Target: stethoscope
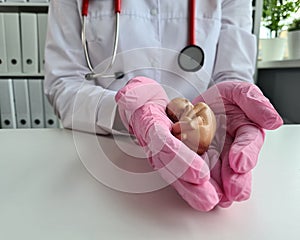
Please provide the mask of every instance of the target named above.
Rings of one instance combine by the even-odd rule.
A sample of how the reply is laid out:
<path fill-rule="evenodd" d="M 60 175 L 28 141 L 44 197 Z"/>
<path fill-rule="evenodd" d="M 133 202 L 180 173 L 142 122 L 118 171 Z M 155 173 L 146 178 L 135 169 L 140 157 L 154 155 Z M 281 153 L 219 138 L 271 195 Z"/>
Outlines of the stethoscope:
<path fill-rule="evenodd" d="M 113 44 L 111 60 L 104 70 L 100 73 L 95 72 L 90 60 L 86 40 L 86 20 L 88 13 L 89 0 L 83 0 L 82 9 L 82 29 L 81 34 L 82 44 L 84 51 L 85 58 L 88 66 L 91 72 L 85 75 L 85 80 L 93 80 L 99 77 L 102 78 L 109 78 L 122 79 L 126 73 L 122 72 L 116 72 L 110 75 L 106 74 L 112 67 L 115 61 L 118 46 L 120 26 L 121 0 L 115 0 L 114 9 L 116 19 L 115 24 L 114 44 Z M 196 32 L 195 28 L 196 10 L 196 0 L 189 0 L 189 42 L 187 46 L 182 49 L 178 55 L 177 61 L 180 68 L 185 71 L 190 72 L 195 72 L 201 69 L 204 63 L 204 53 L 203 49 L 196 44 Z"/>

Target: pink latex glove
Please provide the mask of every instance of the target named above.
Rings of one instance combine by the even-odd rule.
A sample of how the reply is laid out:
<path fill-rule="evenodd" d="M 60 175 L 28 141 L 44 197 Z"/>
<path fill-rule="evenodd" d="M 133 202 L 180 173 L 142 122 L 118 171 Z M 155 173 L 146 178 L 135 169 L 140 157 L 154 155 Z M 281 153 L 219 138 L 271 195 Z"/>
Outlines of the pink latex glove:
<path fill-rule="evenodd" d="M 156 81 L 143 77 L 136 77 L 128 82 L 126 86 L 119 90 L 115 98 L 118 105 L 119 113 L 124 125 L 128 128 L 129 132 L 135 135 L 139 143 L 144 149 L 151 164 L 154 169 L 159 171 L 161 175 L 167 182 L 171 184 L 188 204 L 194 208 L 201 211 L 208 211 L 215 207 L 219 202 L 223 195 L 222 191 L 214 180 L 210 178 L 209 168 L 204 160 L 180 141 L 172 135 L 170 131 L 172 123 L 165 113 L 166 106 L 169 101 L 163 88 Z"/>
<path fill-rule="evenodd" d="M 233 201 L 242 201 L 248 199 L 251 193 L 251 171 L 257 163 L 258 156 L 264 141 L 265 134 L 264 129 L 272 130 L 280 127 L 283 123 L 281 118 L 269 101 L 263 94 L 258 87 L 251 83 L 236 81 L 225 81 L 217 84 L 192 101 L 194 104 L 198 102 L 206 102 L 212 109 L 215 113 L 218 121 L 217 125 L 220 131 L 216 133 L 212 148 L 208 150 L 209 160 L 217 164 L 211 170 L 212 176 L 224 191 L 224 195 L 220 202 L 220 206 L 225 207 L 230 206 Z M 222 104 L 225 108 L 225 112 L 220 109 Z M 225 143 L 220 141 L 221 138 L 225 139 Z M 226 130 L 220 134 L 222 128 Z M 221 150 L 221 154 L 217 153 Z M 225 114 L 226 116 L 226 124 L 225 121 Z"/>

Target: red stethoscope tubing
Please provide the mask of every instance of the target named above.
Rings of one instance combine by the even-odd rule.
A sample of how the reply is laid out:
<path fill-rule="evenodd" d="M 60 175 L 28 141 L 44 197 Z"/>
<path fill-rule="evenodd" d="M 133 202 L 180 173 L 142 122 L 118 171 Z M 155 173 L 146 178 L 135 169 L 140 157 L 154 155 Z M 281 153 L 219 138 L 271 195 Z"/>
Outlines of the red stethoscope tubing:
<path fill-rule="evenodd" d="M 121 0 L 115 0 L 115 13 L 121 13 Z"/>
<path fill-rule="evenodd" d="M 83 0 L 82 7 L 82 13 L 81 11 L 83 17 L 84 15 L 85 17 L 89 14 L 88 13 L 89 0 Z"/>
<path fill-rule="evenodd" d="M 82 7 L 82 16 L 85 16 L 85 18 L 88 14 L 89 0 L 83 0 Z M 117 13 L 121 13 L 121 0 L 114 0 L 115 2 L 114 9 L 116 14 Z"/>
<path fill-rule="evenodd" d="M 196 25 L 195 18 L 196 20 L 196 0 L 190 0 L 189 7 L 189 45 L 196 45 Z M 83 0 L 82 7 L 82 16 L 85 16 L 85 18 L 88 14 L 89 0 Z M 115 13 L 121 13 L 121 0 L 114 0 L 115 2 L 114 9 Z"/>
<path fill-rule="evenodd" d="M 196 16 L 196 0 L 190 0 L 189 9 L 190 13 L 189 20 L 189 45 L 196 45 L 196 20 L 195 22 Z"/>

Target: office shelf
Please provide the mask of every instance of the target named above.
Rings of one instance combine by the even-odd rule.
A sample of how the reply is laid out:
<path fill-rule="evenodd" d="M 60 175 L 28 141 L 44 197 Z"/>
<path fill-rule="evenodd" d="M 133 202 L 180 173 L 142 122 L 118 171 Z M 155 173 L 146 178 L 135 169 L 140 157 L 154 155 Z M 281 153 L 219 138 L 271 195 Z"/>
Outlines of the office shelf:
<path fill-rule="evenodd" d="M 35 7 L 46 7 L 50 4 L 48 3 L 42 3 L 26 2 L 1 2 L 0 5 L 2 7 L 30 7 L 34 6 Z"/>
<path fill-rule="evenodd" d="M 0 2 L 0 14 L 4 14 L 3 16 L 7 13 L 34 13 L 38 15 L 39 14 L 47 14 L 48 10 L 49 2 Z M 25 72 L 0 72 L 0 80 L 3 79 L 12 78 L 10 79 L 17 78 L 27 78 L 29 79 L 42 78 L 44 77 L 43 73 L 37 72 L 33 73 L 29 72 L 23 73 Z"/>
<path fill-rule="evenodd" d="M 30 12 L 43 13 L 47 13 L 48 11 L 49 2 L 47 3 L 42 3 L 24 2 L 1 2 L 0 5 L 0 13 L 3 12 Z"/>
<path fill-rule="evenodd" d="M 2 77 L 4 79 L 11 78 L 43 78 L 44 76 L 44 74 L 42 73 L 11 73 L 7 72 L 9 73 L 0 73 L 0 81 Z"/>
<path fill-rule="evenodd" d="M 300 59 L 285 59 L 287 60 L 273 61 L 259 61 L 258 64 L 258 69 L 275 69 L 292 68 L 299 68 L 300 70 Z"/>

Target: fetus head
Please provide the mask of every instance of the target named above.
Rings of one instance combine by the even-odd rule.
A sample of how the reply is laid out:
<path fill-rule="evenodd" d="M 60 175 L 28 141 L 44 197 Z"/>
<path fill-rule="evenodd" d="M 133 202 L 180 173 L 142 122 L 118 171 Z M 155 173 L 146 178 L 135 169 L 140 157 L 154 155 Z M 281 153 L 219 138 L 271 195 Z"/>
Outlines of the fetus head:
<path fill-rule="evenodd" d="M 168 104 L 166 108 L 166 112 L 168 116 L 174 123 L 179 121 L 182 116 L 183 116 L 185 112 L 192 110 L 194 107 L 192 103 L 187 99 L 183 98 L 173 98 Z"/>

